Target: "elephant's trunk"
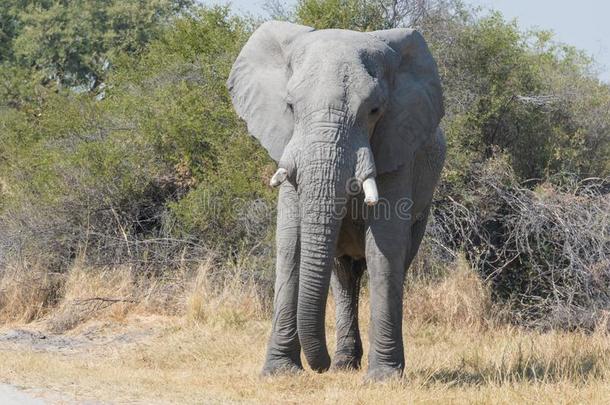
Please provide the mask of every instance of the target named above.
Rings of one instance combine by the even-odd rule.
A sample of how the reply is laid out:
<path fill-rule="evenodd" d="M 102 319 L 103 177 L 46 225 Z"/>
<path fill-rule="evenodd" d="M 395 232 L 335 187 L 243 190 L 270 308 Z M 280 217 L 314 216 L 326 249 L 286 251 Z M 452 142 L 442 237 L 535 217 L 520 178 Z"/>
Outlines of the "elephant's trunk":
<path fill-rule="evenodd" d="M 342 211 L 345 205 L 345 197 L 341 191 L 340 178 L 344 177 L 335 163 L 325 162 L 324 163 L 311 165 L 303 176 L 309 179 L 307 185 L 300 186 L 301 203 L 301 252 L 297 317 L 297 325 L 300 342 L 308 363 L 314 371 L 323 372 L 330 367 L 330 358 L 326 347 L 325 330 L 325 309 L 337 239 L 342 217 Z"/>
<path fill-rule="evenodd" d="M 330 359 L 327 349 L 325 335 L 325 309 L 339 231 L 349 196 L 359 191 L 352 189 L 353 179 L 357 179 L 359 185 L 363 185 L 370 202 L 376 201 L 375 166 L 372 153 L 365 132 L 346 124 L 347 115 L 332 113 L 340 118 L 335 122 L 310 122 L 306 132 L 306 143 L 302 144 L 297 155 L 291 147 L 284 155 L 280 164 L 280 169 L 286 169 L 288 176 L 296 180 L 300 203 L 301 229 L 301 248 L 299 272 L 299 283 L 297 315 L 297 327 L 300 342 L 308 363 L 312 369 L 321 372 L 330 367 Z M 280 170 L 276 180 L 280 180 L 285 177 Z"/>

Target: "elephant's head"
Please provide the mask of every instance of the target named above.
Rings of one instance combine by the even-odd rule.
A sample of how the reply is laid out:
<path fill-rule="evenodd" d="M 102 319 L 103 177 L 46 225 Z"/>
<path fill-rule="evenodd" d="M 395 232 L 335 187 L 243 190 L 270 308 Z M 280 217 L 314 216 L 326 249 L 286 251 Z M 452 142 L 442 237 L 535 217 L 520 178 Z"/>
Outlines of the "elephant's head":
<path fill-rule="evenodd" d="M 236 60 L 228 81 L 228 86 L 237 112 L 247 123 L 249 132 L 259 140 L 280 167 L 270 182 L 275 186 L 288 179 L 296 188 L 300 204 L 301 255 L 297 319 L 299 338 L 308 361 L 312 368 L 321 370 L 327 368 L 329 362 L 324 339 L 324 310 L 336 242 L 342 218 L 337 215 L 353 188 L 346 184 L 352 180 L 363 186 L 367 202 L 374 204 L 377 198 L 375 176 L 395 170 L 409 162 L 414 152 L 436 129 L 443 114 L 442 93 L 436 66 L 423 38 L 418 32 L 406 28 L 366 33 L 342 30 L 315 30 L 309 27 L 282 22 L 267 22 L 255 31 Z"/>

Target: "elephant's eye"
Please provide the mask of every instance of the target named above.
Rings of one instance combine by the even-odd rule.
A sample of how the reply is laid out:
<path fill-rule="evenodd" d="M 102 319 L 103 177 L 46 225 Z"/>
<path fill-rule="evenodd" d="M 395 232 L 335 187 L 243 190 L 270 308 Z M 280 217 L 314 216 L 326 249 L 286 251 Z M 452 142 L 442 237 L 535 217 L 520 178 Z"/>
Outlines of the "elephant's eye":
<path fill-rule="evenodd" d="M 370 115 L 375 115 L 379 113 L 379 108 L 374 108 L 370 111 Z"/>
<path fill-rule="evenodd" d="M 289 110 L 293 112 L 294 111 L 293 106 L 293 99 L 291 94 L 288 90 L 287 93 L 285 95 L 284 100 Z"/>

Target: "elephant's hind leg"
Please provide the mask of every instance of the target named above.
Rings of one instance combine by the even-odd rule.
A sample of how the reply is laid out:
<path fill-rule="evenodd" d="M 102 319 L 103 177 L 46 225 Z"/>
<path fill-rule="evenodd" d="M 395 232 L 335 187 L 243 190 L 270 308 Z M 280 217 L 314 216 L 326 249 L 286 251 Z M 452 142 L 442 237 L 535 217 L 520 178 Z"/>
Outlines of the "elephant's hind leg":
<path fill-rule="evenodd" d="M 354 260 L 348 256 L 343 256 L 336 259 L 331 280 L 332 291 L 336 306 L 336 320 L 337 348 L 332 364 L 333 369 L 359 369 L 363 352 L 362 343 L 359 330 L 358 321 L 358 301 L 360 285 L 360 280 L 365 267 L 364 260 Z"/>
<path fill-rule="evenodd" d="M 303 369 L 300 356 L 301 348 L 297 332 L 296 316 L 299 275 L 299 235 L 296 193 L 291 184 L 287 182 L 280 189 L 280 193 L 278 201 L 277 230 L 276 236 L 277 248 L 276 279 L 275 286 L 274 311 L 271 336 L 269 340 L 265 364 L 262 371 L 262 375 L 271 375 L 283 373 L 293 373 Z"/>

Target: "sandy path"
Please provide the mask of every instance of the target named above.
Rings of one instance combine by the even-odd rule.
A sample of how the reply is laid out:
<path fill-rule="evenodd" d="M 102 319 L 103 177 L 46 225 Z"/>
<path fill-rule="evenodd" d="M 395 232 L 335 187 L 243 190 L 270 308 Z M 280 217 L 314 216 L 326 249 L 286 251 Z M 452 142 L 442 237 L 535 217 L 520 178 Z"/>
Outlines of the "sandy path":
<path fill-rule="evenodd" d="M 4 405 L 39 405 L 51 403 L 42 399 L 10 385 L 0 384 L 0 403 Z"/>
<path fill-rule="evenodd" d="M 66 334 L 55 333 L 35 329 L 35 325 L 30 325 L 26 328 L 14 328 L 0 329 L 0 353 L 49 354 L 67 357 L 95 353 L 102 348 L 112 347 L 119 348 L 137 344 L 155 335 L 160 329 L 157 324 L 156 318 L 146 318 L 142 321 L 137 318 L 127 325 L 121 325 L 104 321 L 97 322 L 93 321 L 79 329 Z M 63 392 L 61 389 L 39 388 L 35 381 L 12 379 L 0 372 L 0 405 L 22 404 L 26 405 L 43 404 L 85 404 L 92 405 L 112 403 L 88 398 L 86 392 L 82 392 L 76 385 L 72 384 L 70 393 Z M 21 383 L 27 387 L 33 386 L 35 388 L 21 388 Z M 79 394 L 73 393 L 75 389 Z"/>

